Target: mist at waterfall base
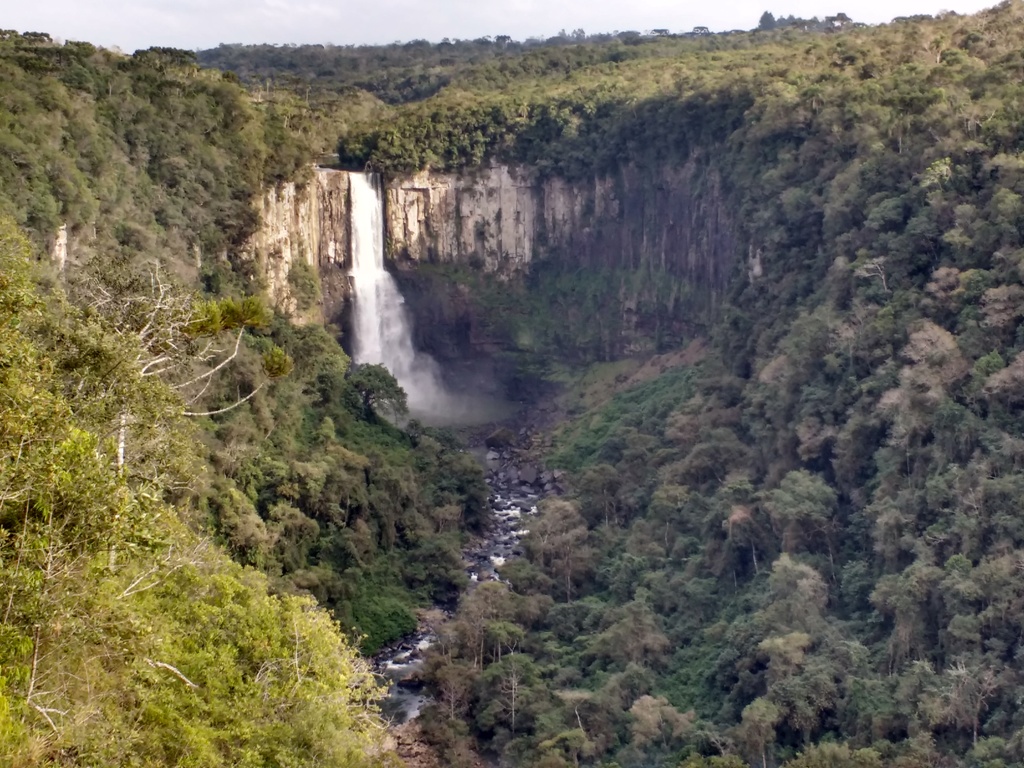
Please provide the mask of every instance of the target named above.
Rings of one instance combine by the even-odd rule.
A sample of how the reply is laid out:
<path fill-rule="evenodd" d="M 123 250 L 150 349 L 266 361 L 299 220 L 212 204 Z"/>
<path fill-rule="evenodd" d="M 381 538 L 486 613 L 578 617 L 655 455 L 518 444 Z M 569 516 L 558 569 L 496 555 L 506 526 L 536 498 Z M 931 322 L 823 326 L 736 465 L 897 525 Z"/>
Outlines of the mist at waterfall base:
<path fill-rule="evenodd" d="M 381 364 L 389 370 L 408 395 L 409 416 L 431 425 L 448 426 L 478 424 L 506 417 L 510 412 L 510 405 L 495 398 L 463 392 L 455 393 L 445 384 L 440 367 L 432 357 L 416 350 L 413 345 L 411 321 L 397 284 L 384 267 L 383 203 L 379 175 L 350 173 L 353 302 L 353 358 L 356 364 Z"/>

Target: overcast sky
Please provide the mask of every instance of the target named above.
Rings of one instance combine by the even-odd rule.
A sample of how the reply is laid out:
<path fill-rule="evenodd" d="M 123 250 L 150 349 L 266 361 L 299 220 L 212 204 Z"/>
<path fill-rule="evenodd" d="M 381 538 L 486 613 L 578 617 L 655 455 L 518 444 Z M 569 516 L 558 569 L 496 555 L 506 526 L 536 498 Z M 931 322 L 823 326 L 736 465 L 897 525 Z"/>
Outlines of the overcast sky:
<path fill-rule="evenodd" d="M 764 9 L 777 15 L 824 16 L 844 11 L 857 21 L 872 23 L 885 22 L 895 16 L 951 10 L 967 14 L 995 4 L 992 0 L 837 0 L 733 0 L 729 2 L 682 0 L 1 0 L 0 5 L 0 28 L 46 32 L 63 39 L 84 40 L 108 47 L 116 46 L 127 52 L 155 45 L 191 49 L 212 47 L 222 42 L 269 43 L 382 43 L 411 39 L 474 38 L 486 35 L 509 35 L 516 39 L 557 34 L 560 29 L 584 28 L 588 33 L 659 28 L 682 32 L 701 25 L 717 30 L 754 27 Z"/>

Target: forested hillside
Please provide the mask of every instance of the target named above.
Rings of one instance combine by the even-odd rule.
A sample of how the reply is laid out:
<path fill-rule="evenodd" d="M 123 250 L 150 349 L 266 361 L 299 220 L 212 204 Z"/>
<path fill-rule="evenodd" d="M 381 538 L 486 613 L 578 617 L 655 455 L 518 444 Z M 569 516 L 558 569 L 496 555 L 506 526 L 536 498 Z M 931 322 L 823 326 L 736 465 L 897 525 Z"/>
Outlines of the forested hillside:
<path fill-rule="evenodd" d="M 527 541 L 528 558 L 504 567 L 510 586 L 486 585 L 468 596 L 434 657 L 432 676 L 440 702 L 429 722 L 455 762 L 466 734 L 481 739 L 520 765 L 713 763 L 721 754 L 762 765 L 1012 765 L 1023 761 L 1021 627 L 1021 393 L 1024 203 L 1022 47 L 1024 8 L 1011 1 L 988 13 L 814 35 L 788 31 L 728 40 L 658 41 L 676 47 L 671 56 L 581 65 L 557 72 L 453 83 L 430 98 L 399 106 L 388 121 L 342 137 L 342 160 L 391 172 L 477 167 L 494 159 L 569 178 L 588 177 L 627 164 L 642 171 L 695 159 L 721 172 L 742 245 L 741 263 L 718 312 L 708 320 L 705 358 L 573 415 L 549 461 L 574 472 L 576 498 L 549 502 Z"/>
<path fill-rule="evenodd" d="M 308 174 L 317 141 L 314 114 L 297 99 L 255 100 L 230 75 L 200 70 L 189 52 L 155 49 L 126 56 L 79 43 L 56 44 L 43 34 L 0 33 L 0 483 L 0 754 L 4 765 L 373 765 L 387 760 L 375 704 L 381 693 L 355 648 L 373 649 L 413 628 L 415 607 L 452 596 L 464 577 L 458 557 L 461 529 L 484 525 L 486 493 L 480 470 L 443 431 L 395 428 L 376 413 L 379 402 L 402 410 L 404 395 L 387 372 L 368 367 L 355 374 L 331 330 L 276 317 L 262 304 L 263 277 L 243 246 L 258 225 L 253 202 L 263 189 Z M 307 274 L 301 288 L 316 294 L 315 276 Z"/>
<path fill-rule="evenodd" d="M 472 741 L 517 766 L 1001 767 L 1024 763 L 1022 580 L 1024 465 L 1024 5 L 1011 0 L 987 13 L 859 27 L 838 18 L 828 33 L 788 28 L 725 36 L 592 41 L 438 61 L 389 49 L 376 67 L 363 50 L 321 86 L 338 131 L 340 163 L 396 175 L 510 163 L 539 178 L 585 179 L 692 164 L 718 177 L 737 249 L 730 283 L 691 324 L 688 353 L 651 338 L 664 369 L 633 377 L 607 362 L 564 393 L 547 465 L 565 470 L 573 493 L 542 503 L 520 558 L 468 593 L 438 635 L 426 672 L 436 702 L 421 719 L 449 765 L 470 765 Z M 460 532 L 486 526 L 486 489 L 479 470 L 443 431 L 393 428 L 373 411 L 374 397 L 402 400 L 384 371 L 353 373 L 330 331 L 271 317 L 258 301 L 259 279 L 238 249 L 255 225 L 250 200 L 260 186 L 299 176 L 327 131 L 306 65 L 287 64 L 301 79 L 288 84 L 253 66 L 249 96 L 232 77 L 198 69 L 189 53 L 150 50 L 129 57 L 7 32 L 0 43 L 0 205 L 43 251 L 67 222 L 78 259 L 35 294 L 19 271 L 26 245 L 5 228 L 0 308 L 5 401 L 0 404 L 0 567 L 9 595 L 0 646 L 0 737 L 16 745 L 19 764 L 310 764 L 376 759 L 361 703 L 375 695 L 330 623 L 299 597 L 267 598 L 266 591 L 313 594 L 372 648 L 412 628 L 412 609 L 461 587 Z M 541 245 L 529 274 L 498 284 L 471 265 L 431 266 L 431 280 L 462 279 L 468 299 L 518 314 L 510 346 L 551 331 L 542 305 L 514 305 L 509 296 L 556 296 L 597 314 L 625 282 L 604 286 Z M 556 343 L 530 348 L 531 375 L 563 371 L 559 354 L 592 331 L 576 316 Z M 189 320 L 152 341 L 146 317 L 167 289 Z M 635 281 L 658 284 L 671 266 L 650 259 L 633 265 Z M 262 576 L 202 547 L 204 529 Z M 171 356 L 160 376 L 143 376 L 151 354 Z"/>
<path fill-rule="evenodd" d="M 60 226 L 67 226 L 71 258 L 61 277 L 70 299 L 121 324 L 140 321 L 134 306 L 161 301 L 165 292 L 183 291 L 185 307 L 261 293 L 263 277 L 242 246 L 258 224 L 253 203 L 264 187 L 308 174 L 315 145 L 313 111 L 297 100 L 255 101 L 228 75 L 198 69 L 190 52 L 151 49 L 128 57 L 76 43 L 56 45 L 44 37 L 11 34 L 0 43 L 2 133 L 10 149 L 0 157 L 0 209 L 11 213 L 40 246 L 50 246 Z M 277 589 L 313 593 L 372 648 L 412 628 L 412 607 L 425 600 L 450 596 L 459 580 L 458 533 L 447 523 L 454 513 L 471 529 L 484 523 L 486 491 L 479 468 L 445 434 L 415 429 L 402 433 L 365 407 L 368 392 L 382 385 L 371 376 L 347 377 L 349 360 L 328 328 L 298 327 L 259 308 L 240 328 L 219 304 L 213 348 L 189 350 L 218 372 L 207 378 L 180 365 L 155 367 L 173 378 L 191 413 L 217 412 L 204 422 L 202 436 L 212 471 L 193 484 L 199 513 L 240 561 L 266 571 Z M 315 301 L 315 275 L 300 284 L 299 269 L 290 279 Z M 290 376 L 268 376 L 267 357 L 285 364 Z"/>
<path fill-rule="evenodd" d="M 362 91 L 387 104 L 398 104 L 425 99 L 451 85 L 458 86 L 481 70 L 495 69 L 533 76 L 587 63 L 620 62 L 654 55 L 663 56 L 679 50 L 679 41 L 715 36 L 717 46 L 726 37 L 786 29 L 820 33 L 856 24 L 846 13 L 807 19 L 764 12 L 759 19 L 736 17 L 735 24 L 739 29 L 712 31 L 705 27 L 689 30 L 652 29 L 603 31 L 589 34 L 583 29 L 563 30 L 548 38 L 533 37 L 520 41 L 502 33 L 471 39 L 445 38 L 437 43 L 421 39 L 384 45 L 286 44 L 224 44 L 197 53 L 199 62 L 204 66 L 233 72 L 252 87 L 262 90 L 278 87 L 322 98 L 328 93 L 341 94 Z"/>
<path fill-rule="evenodd" d="M 143 336 L 33 290 L 30 280 L 30 245 L 9 219 L 0 220 L 0 527 L 0 583 L 3 595 L 0 634 L 0 746 L 4 765 L 196 765 L 213 766 L 326 764 L 340 766 L 383 765 L 382 728 L 373 707 L 382 694 L 368 668 L 323 609 L 308 597 L 272 597 L 265 578 L 236 564 L 190 527 L 187 497 L 199 468 L 195 433 L 186 423 L 177 391 L 149 376 L 139 362 L 150 355 Z M 120 439 L 130 429 L 129 451 Z"/>

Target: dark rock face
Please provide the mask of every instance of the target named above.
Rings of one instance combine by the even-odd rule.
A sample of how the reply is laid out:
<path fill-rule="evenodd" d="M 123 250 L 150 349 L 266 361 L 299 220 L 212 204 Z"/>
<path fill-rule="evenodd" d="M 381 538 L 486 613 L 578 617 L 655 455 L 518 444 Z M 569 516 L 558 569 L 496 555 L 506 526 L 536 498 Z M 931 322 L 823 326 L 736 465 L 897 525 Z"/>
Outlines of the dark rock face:
<path fill-rule="evenodd" d="M 350 206 L 348 191 L 348 173 L 334 171 L 319 171 L 318 175 L 322 180 L 316 186 L 316 208 L 322 228 L 316 251 L 317 267 L 321 285 L 322 314 L 325 321 L 332 324 L 341 320 L 346 302 L 351 297 L 352 287 L 349 271 L 351 267 L 351 247 Z"/>
<path fill-rule="evenodd" d="M 572 182 L 556 177 L 538 178 L 528 169 L 494 166 L 460 175 L 426 172 L 387 183 L 387 234 L 392 258 L 400 268 L 421 264 L 457 264 L 505 278 L 532 272 L 538 263 L 552 260 L 577 268 L 647 271 L 686 279 L 694 288 L 716 291 L 724 288 L 738 253 L 734 227 L 726 206 L 719 173 L 711 163 L 695 157 L 683 165 L 653 170 L 626 164 L 610 175 Z"/>
<path fill-rule="evenodd" d="M 548 197 L 556 201 L 567 195 L 576 201 L 563 220 L 546 220 L 541 236 L 548 244 L 552 256 L 565 263 L 581 269 L 605 269 L 647 273 L 684 279 L 691 288 L 714 294 L 724 289 L 738 255 L 734 226 L 726 206 L 719 175 L 715 169 L 692 160 L 682 167 L 664 168 L 656 172 L 625 165 L 616 175 L 595 180 L 586 185 L 549 182 L 541 188 L 542 206 L 548 208 Z"/>
<path fill-rule="evenodd" d="M 472 362 L 475 372 L 504 385 L 504 395 L 520 400 L 540 385 L 529 377 L 551 359 L 583 363 L 665 351 L 683 345 L 706 328 L 729 281 L 746 254 L 718 171 L 710 161 L 694 159 L 681 166 L 651 170 L 626 165 L 613 174 L 582 181 L 532 178 L 529 171 L 497 167 L 464 175 L 424 173 L 388 182 L 386 218 L 391 257 L 404 297 L 415 320 L 415 344 L 449 367 Z"/>

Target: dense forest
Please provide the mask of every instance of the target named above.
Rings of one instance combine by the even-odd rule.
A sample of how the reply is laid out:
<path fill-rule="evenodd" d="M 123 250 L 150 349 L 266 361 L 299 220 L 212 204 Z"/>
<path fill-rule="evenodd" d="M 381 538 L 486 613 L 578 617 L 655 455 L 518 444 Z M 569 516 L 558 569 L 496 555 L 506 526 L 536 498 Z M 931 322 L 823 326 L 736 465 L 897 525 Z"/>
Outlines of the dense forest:
<path fill-rule="evenodd" d="M 1024 4 L 1013 0 L 973 17 L 950 14 L 866 28 L 839 14 L 822 27 L 763 20 L 749 34 L 558 39 L 552 46 L 480 42 L 355 50 L 217 49 L 239 76 L 200 69 L 190 53 L 155 49 L 127 57 L 39 36 L 0 34 L 0 212 L 10 217 L 1 234 L 0 568 L 7 599 L 0 643 L 0 736 L 20 765 L 347 765 L 380 761 L 378 723 L 364 707 L 378 695 L 351 648 L 358 636 L 367 651 L 412 629 L 415 607 L 463 595 L 452 619 L 440 623 L 425 674 L 435 702 L 420 719 L 446 765 L 472 765 L 475 745 L 515 766 L 997 767 L 1024 764 L 1021 496 L 1024 492 Z M 353 370 L 330 330 L 273 317 L 258 300 L 260 283 L 239 247 L 257 225 L 250 202 L 263 186 L 302 176 L 333 130 L 341 165 L 399 176 L 416 170 L 465 171 L 504 161 L 543 178 L 589 179 L 629 166 L 640 174 L 691 161 L 720 175 L 739 250 L 728 288 L 692 326 L 693 355 L 643 378 L 629 375 L 631 361 L 604 361 L 564 377 L 563 414 L 544 461 L 567 472 L 571 493 L 544 501 L 524 541 L 525 556 L 501 567 L 502 579 L 463 591 L 460 542 L 489 523 L 482 473 L 446 431 L 389 425 L 369 403 L 403 398 L 384 370 Z M 77 244 L 76 261 L 57 274 L 28 257 L 46 253 L 62 224 Z M 524 288 L 545 293 L 557 253 L 541 254 Z M 497 317 L 518 285 L 504 283 L 477 292 Z M 564 338 L 530 363 L 562 376 Z M 345 641 L 312 596 L 351 634 Z"/>
<path fill-rule="evenodd" d="M 713 33 L 703 26 L 694 30 L 675 32 L 668 29 L 630 30 L 588 34 L 582 27 L 546 38 L 529 38 L 521 42 L 502 34 L 471 39 L 445 39 L 435 43 L 423 39 L 375 46 L 320 44 L 311 45 L 227 44 L 198 52 L 198 61 L 204 66 L 232 72 L 258 89 L 266 90 L 273 86 L 298 90 L 305 95 L 362 91 L 390 105 L 422 100 L 453 84 L 459 85 L 481 67 L 494 66 L 501 69 L 537 74 L 581 63 L 617 62 L 654 55 L 669 55 L 676 48 L 663 46 L 665 41 L 699 38 L 712 35 L 719 38 L 746 34 L 746 28 Z M 833 31 L 856 23 L 844 12 L 823 19 L 776 15 L 766 11 L 761 17 L 755 32 L 767 32 L 786 29 L 815 32 Z M 738 23 L 753 21 L 739 18 Z"/>
<path fill-rule="evenodd" d="M 465 758 L 467 739 L 477 739 L 516 765 L 604 765 L 1003 766 L 1024 761 L 1020 695 L 1021 440 L 1022 194 L 1022 6 L 1013 0 L 978 16 L 907 20 L 872 29 L 845 24 L 830 35 L 787 29 L 725 37 L 647 40 L 620 61 L 584 44 L 556 50 L 562 64 L 541 71 L 501 60 L 467 67 L 433 95 L 392 106 L 386 121 L 349 126 L 340 143 L 341 164 L 399 174 L 421 169 L 470 170 L 495 160 L 566 178 L 589 178 L 628 164 L 643 171 L 697 159 L 722 173 L 745 256 L 717 313 L 707 320 L 704 359 L 575 410 L 548 460 L 573 472 L 575 497 L 548 501 L 526 540 L 527 556 L 501 570 L 509 584 L 487 584 L 469 593 L 436 647 L 429 674 L 439 702 L 423 721 L 454 765 Z"/>
<path fill-rule="evenodd" d="M 230 74 L 201 70 L 189 52 L 159 49 L 126 56 L 74 42 L 57 44 L 41 33 L 0 33 L 0 378 L 0 576 L 4 610 L 0 641 L 0 751 L 5 765 L 372 765 L 387 759 L 375 705 L 381 692 L 355 645 L 369 651 L 415 627 L 414 609 L 454 595 L 461 583 L 460 536 L 486 523 L 486 490 L 481 471 L 446 432 L 411 425 L 400 431 L 377 414 L 379 404 L 402 411 L 405 396 L 387 371 L 366 367 L 355 373 L 330 328 L 295 325 L 264 307 L 259 267 L 244 258 L 244 244 L 259 224 L 252 202 L 267 187 L 308 175 L 318 142 L 312 111 L 298 100 L 254 101 Z"/>
<path fill-rule="evenodd" d="M 4 765 L 296 765 L 314 763 L 351 766 L 382 765 L 382 730 L 373 706 L 382 694 L 369 669 L 324 610 L 307 596 L 271 596 L 266 578 L 234 563 L 190 523 L 198 443 L 186 420 L 178 391 L 144 370 L 156 351 L 140 328 L 116 324 L 89 308 L 78 308 L 32 288 L 30 244 L 10 219 L 0 220 L 0 456 L 0 584 L 3 590 L 3 620 L 0 624 L 0 740 Z M 161 342 L 167 342 L 171 318 L 159 317 Z"/>

